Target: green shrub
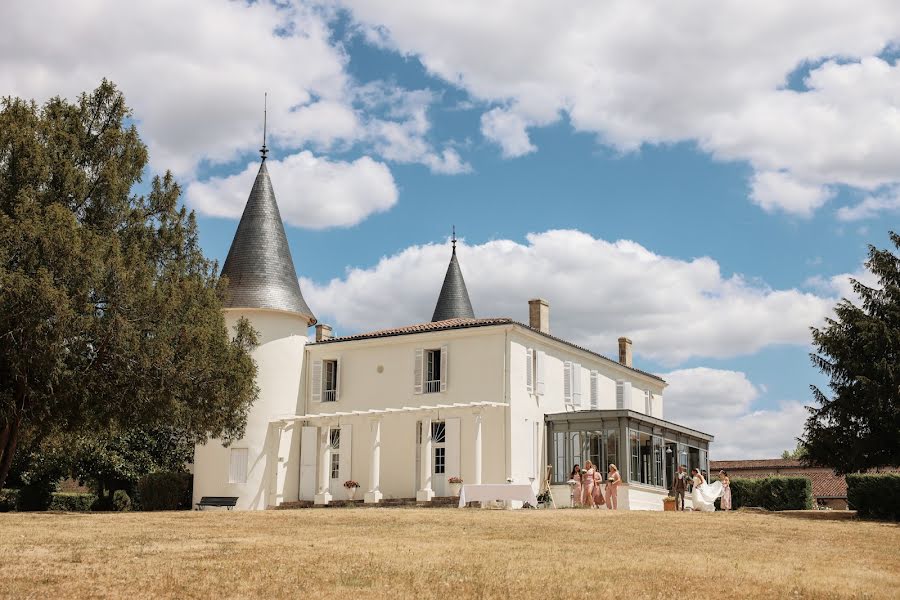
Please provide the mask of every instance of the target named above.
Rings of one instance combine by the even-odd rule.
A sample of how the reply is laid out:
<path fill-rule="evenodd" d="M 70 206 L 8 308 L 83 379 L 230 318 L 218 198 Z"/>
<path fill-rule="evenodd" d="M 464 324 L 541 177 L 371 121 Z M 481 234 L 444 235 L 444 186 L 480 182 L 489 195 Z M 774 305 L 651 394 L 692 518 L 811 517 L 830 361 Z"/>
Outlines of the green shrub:
<path fill-rule="evenodd" d="M 44 511 L 48 509 L 52 501 L 56 488 L 56 482 L 39 481 L 23 486 L 19 491 L 16 509 L 19 511 Z"/>
<path fill-rule="evenodd" d="M 52 494 L 52 499 L 48 510 L 71 512 L 86 512 L 90 510 L 96 498 L 95 494 L 87 493 L 73 493 L 57 492 Z"/>
<path fill-rule="evenodd" d="M 132 502 L 130 497 L 126 491 L 121 489 L 114 492 L 112 501 L 114 510 L 121 512 L 132 510 Z"/>
<path fill-rule="evenodd" d="M 808 477 L 794 476 L 777 476 L 762 479 L 757 494 L 758 505 L 770 511 L 797 510 L 809 510 L 813 508 L 812 482 Z"/>
<path fill-rule="evenodd" d="M 138 496 L 142 510 L 148 511 L 163 510 L 189 510 L 191 506 L 192 482 L 192 476 L 186 473 L 158 472 L 144 476 L 138 482 Z"/>
<path fill-rule="evenodd" d="M 16 510 L 18 501 L 19 490 L 15 489 L 0 489 L 0 512 L 11 512 Z"/>
<path fill-rule="evenodd" d="M 730 484 L 732 499 L 732 508 L 737 509 L 743 507 L 755 507 L 760 506 L 758 499 L 758 492 L 760 485 L 761 479 L 745 478 L 730 478 Z"/>
<path fill-rule="evenodd" d="M 812 485 L 810 478 L 793 476 L 778 476 L 755 479 L 751 478 L 733 478 L 730 482 L 732 494 L 732 505 L 734 509 L 745 507 L 760 507 L 771 511 L 792 510 L 807 510 L 813 507 Z"/>
<path fill-rule="evenodd" d="M 850 474 L 846 476 L 848 503 L 852 509 L 857 509 L 859 517 L 896 521 L 900 520 L 900 473 L 889 473 L 885 474 Z"/>

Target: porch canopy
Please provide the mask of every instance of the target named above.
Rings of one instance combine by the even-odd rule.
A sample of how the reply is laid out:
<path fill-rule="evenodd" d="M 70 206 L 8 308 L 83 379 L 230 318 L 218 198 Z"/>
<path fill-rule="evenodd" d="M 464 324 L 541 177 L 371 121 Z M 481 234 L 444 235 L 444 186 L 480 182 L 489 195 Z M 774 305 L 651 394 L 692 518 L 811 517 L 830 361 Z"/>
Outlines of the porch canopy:
<path fill-rule="evenodd" d="M 474 443 L 474 463 L 475 483 L 480 485 L 482 472 L 482 414 L 483 409 L 506 408 L 510 404 L 501 402 L 482 401 L 478 402 L 428 405 L 308 414 L 279 416 L 270 420 L 271 425 L 282 428 L 289 423 L 314 423 L 320 430 L 339 424 L 343 418 L 368 418 L 371 426 L 370 470 L 369 489 L 364 498 L 366 503 L 379 503 L 383 497 L 380 487 L 381 455 L 381 423 L 384 418 L 393 415 L 401 415 L 422 414 L 422 441 L 420 451 L 420 462 L 422 489 L 416 490 L 416 499 L 429 502 L 434 496 L 432 485 L 432 444 L 431 421 L 433 417 L 461 411 L 473 413 L 475 430 Z M 331 500 L 328 475 L 331 458 L 331 451 L 327 435 L 320 435 L 318 455 L 319 461 L 319 472 L 318 493 L 314 495 L 316 504 L 328 504 Z"/>
<path fill-rule="evenodd" d="M 608 478 L 608 467 L 610 463 L 616 464 L 624 483 L 660 489 L 669 489 L 678 465 L 683 465 L 689 469 L 698 468 L 708 477 L 709 465 L 709 445 L 715 439 L 712 435 L 665 420 L 627 409 L 611 410 L 583 410 L 546 415 L 548 463 L 553 467 L 552 482 L 559 484 L 567 482 L 574 465 L 583 466 L 588 459 L 597 466 L 604 478 Z"/>

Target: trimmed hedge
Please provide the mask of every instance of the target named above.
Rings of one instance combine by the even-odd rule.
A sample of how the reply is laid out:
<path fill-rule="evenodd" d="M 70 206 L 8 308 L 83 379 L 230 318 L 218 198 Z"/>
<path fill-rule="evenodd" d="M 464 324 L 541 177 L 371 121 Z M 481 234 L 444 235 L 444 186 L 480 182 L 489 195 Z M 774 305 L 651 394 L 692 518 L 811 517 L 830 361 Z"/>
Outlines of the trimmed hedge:
<path fill-rule="evenodd" d="M 114 492 L 112 501 L 114 510 L 121 512 L 132 510 L 132 500 L 125 490 L 120 489 Z"/>
<path fill-rule="evenodd" d="M 96 495 L 89 493 L 73 493 L 57 492 L 52 494 L 52 499 L 48 509 L 54 511 L 77 512 L 85 512 L 90 511 L 92 506 L 96 499 Z"/>
<path fill-rule="evenodd" d="M 734 509 L 745 507 L 760 507 L 771 511 L 794 510 L 808 510 L 813 508 L 812 482 L 808 477 L 788 476 L 776 476 L 757 479 L 747 478 L 737 478 L 731 479 L 730 484 L 732 495 L 732 505 Z"/>
<path fill-rule="evenodd" d="M 850 474 L 846 475 L 848 504 L 854 509 L 856 509 L 859 517 L 896 521 L 900 520 L 900 473 L 870 474 Z"/>
<path fill-rule="evenodd" d="M 164 510 L 187 510 L 191 509 L 192 483 L 192 476 L 188 473 L 159 472 L 146 475 L 138 481 L 137 491 L 141 510 L 147 511 Z"/>
<path fill-rule="evenodd" d="M 10 512 L 15 511 L 18 503 L 19 490 L 15 489 L 0 489 L 0 512 Z"/>

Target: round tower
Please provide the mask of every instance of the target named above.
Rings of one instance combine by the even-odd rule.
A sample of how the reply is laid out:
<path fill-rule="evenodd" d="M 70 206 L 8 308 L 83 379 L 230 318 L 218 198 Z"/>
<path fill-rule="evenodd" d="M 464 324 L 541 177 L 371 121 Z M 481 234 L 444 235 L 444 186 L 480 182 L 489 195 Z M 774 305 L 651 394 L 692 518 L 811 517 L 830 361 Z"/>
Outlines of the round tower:
<path fill-rule="evenodd" d="M 204 496 L 238 496 L 236 508 L 245 510 L 262 509 L 298 497 L 298 469 L 287 469 L 288 465 L 296 466 L 300 434 L 272 423 L 281 416 L 298 414 L 300 382 L 308 328 L 316 323 L 316 319 L 303 298 L 266 164 L 266 144 L 261 151 L 262 161 L 222 270 L 222 276 L 227 278 L 227 292 L 224 304 L 225 320 L 230 333 L 240 317 L 246 317 L 259 334 L 259 345 L 252 354 L 257 366 L 259 397 L 249 411 L 244 438 L 226 448 L 216 439 L 195 448 L 193 494 L 195 504 Z"/>

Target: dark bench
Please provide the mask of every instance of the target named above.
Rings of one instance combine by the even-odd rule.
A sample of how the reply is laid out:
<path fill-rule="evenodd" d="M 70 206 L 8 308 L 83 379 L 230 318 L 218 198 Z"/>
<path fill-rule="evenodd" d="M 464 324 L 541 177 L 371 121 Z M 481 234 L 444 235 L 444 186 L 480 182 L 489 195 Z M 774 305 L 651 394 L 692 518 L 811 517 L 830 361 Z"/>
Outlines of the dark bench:
<path fill-rule="evenodd" d="M 230 510 L 235 507 L 238 497 L 208 497 L 204 496 L 196 505 L 198 510 L 200 510 L 204 507 L 224 507 Z"/>

